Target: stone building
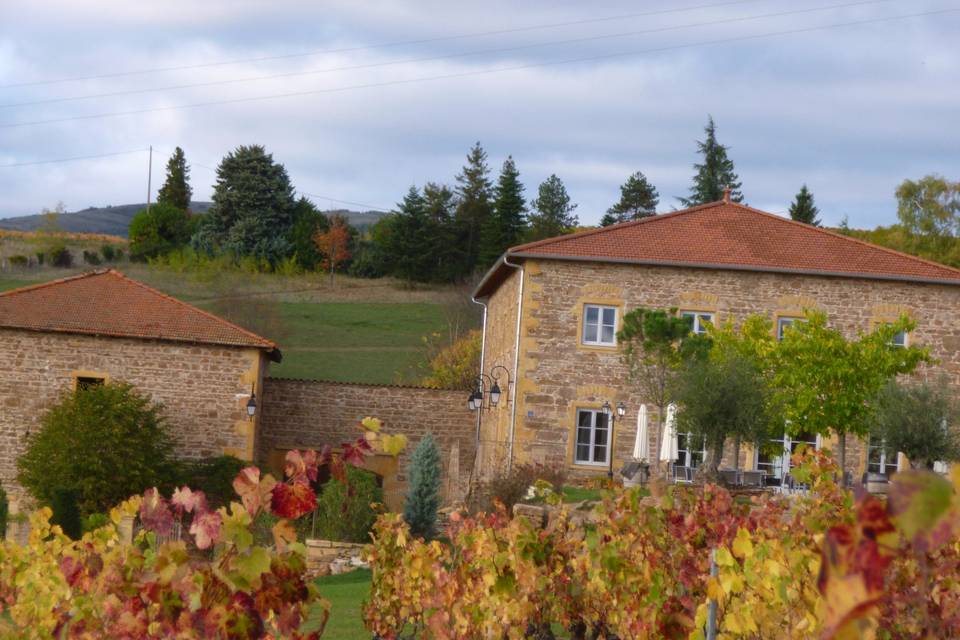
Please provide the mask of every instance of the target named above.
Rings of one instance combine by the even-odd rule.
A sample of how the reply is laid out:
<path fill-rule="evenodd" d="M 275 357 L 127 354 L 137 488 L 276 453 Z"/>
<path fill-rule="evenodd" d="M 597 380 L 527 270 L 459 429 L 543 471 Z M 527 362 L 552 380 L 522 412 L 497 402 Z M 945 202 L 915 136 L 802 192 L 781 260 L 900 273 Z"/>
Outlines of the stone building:
<path fill-rule="evenodd" d="M 15 460 L 25 447 L 26 435 L 38 428 L 40 419 L 47 408 L 77 386 L 114 380 L 128 382 L 164 406 L 179 456 L 190 458 L 227 454 L 253 460 L 259 416 L 248 417 L 246 406 L 252 393 L 260 394 L 269 362 L 281 359 L 277 344 L 111 270 L 101 270 L 0 294 L 0 458 L 0 481 L 7 490 L 17 496 Z"/>
<path fill-rule="evenodd" d="M 444 488 L 448 501 L 463 496 L 474 466 L 476 422 L 459 391 L 385 385 L 368 385 L 268 378 L 269 363 L 281 360 L 276 343 L 133 280 L 114 270 L 101 270 L 0 294 L 0 483 L 16 499 L 23 495 L 15 480 L 16 460 L 25 448 L 27 434 L 38 428 L 43 413 L 63 395 L 81 386 L 114 380 L 127 382 L 162 404 L 179 457 L 196 458 L 226 454 L 255 462 L 280 474 L 287 450 L 337 446 L 359 436 L 358 421 L 367 416 L 381 417 L 390 433 L 407 435 L 410 445 L 400 457 L 369 455 L 365 467 L 381 477 L 388 507 L 402 508 L 406 459 L 424 433 L 434 433 L 445 459 Z M 251 418 L 246 409 L 253 392 L 257 409 Z"/>
<path fill-rule="evenodd" d="M 610 460 L 610 426 L 600 410 L 604 402 L 626 404 L 626 415 L 615 422 L 612 451 L 614 470 L 632 458 L 642 403 L 650 413 L 657 410 L 628 380 L 615 339 L 623 314 L 637 307 L 671 309 L 689 318 L 694 331 L 702 331 L 705 322 L 739 321 L 751 314 L 767 314 L 778 332 L 802 317 L 806 309 L 826 311 L 830 322 L 849 337 L 907 313 L 917 323 L 914 333 L 897 339 L 928 345 L 939 363 L 918 373 L 926 376 L 946 374 L 954 386 L 960 382 L 960 271 L 725 200 L 680 211 L 513 247 L 488 271 L 473 295 L 485 308 L 482 369 L 504 391 L 499 404 L 481 411 L 480 474 L 502 465 L 531 461 L 560 463 L 583 475 L 606 473 Z M 774 482 L 788 470 L 789 451 L 802 441 L 821 446 L 818 436 L 780 437 L 772 444 L 774 455 L 749 447 L 741 451 L 741 468 L 765 470 Z M 847 467 L 857 478 L 865 470 L 888 473 L 903 461 L 876 442 L 864 443 L 848 437 Z M 677 465 L 693 467 L 703 458 L 702 447 L 678 433 Z M 655 460 L 660 449 L 656 416 L 651 415 L 649 450 Z"/>

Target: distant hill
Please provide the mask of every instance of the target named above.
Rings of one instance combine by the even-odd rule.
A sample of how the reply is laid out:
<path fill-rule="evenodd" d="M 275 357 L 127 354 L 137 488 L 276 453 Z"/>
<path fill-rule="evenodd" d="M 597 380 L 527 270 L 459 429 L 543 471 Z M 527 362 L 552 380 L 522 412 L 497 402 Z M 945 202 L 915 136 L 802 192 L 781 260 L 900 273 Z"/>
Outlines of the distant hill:
<path fill-rule="evenodd" d="M 59 217 L 58 223 L 63 231 L 74 233 L 92 233 L 127 236 L 129 223 L 137 212 L 145 207 L 144 203 L 99 207 L 91 207 L 78 211 L 65 213 Z M 40 214 L 0 219 L 0 229 L 6 229 L 24 231 L 34 231 L 41 227 L 43 219 Z M 328 214 L 338 213 L 346 216 L 352 226 L 363 229 L 375 223 L 385 214 L 377 211 L 368 211 L 360 212 L 340 209 L 326 212 Z M 212 204 L 211 202 L 191 202 L 191 209 L 197 213 L 206 212 Z"/>

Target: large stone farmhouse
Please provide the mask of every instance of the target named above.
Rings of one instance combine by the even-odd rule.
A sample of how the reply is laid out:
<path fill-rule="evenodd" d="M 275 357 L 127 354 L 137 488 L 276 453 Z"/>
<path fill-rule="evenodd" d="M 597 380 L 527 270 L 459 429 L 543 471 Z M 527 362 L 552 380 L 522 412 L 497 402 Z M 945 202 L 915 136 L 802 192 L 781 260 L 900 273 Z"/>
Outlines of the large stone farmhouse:
<path fill-rule="evenodd" d="M 946 374 L 954 386 L 960 382 L 960 271 L 725 200 L 680 211 L 513 247 L 488 271 L 473 295 L 485 308 L 482 367 L 488 389 L 495 381 L 502 394 L 496 407 L 485 407 L 480 416 L 480 473 L 488 473 L 506 463 L 541 462 L 566 465 L 577 475 L 606 473 L 612 450 L 614 470 L 632 458 L 642 404 L 648 413 L 657 409 L 630 384 L 615 337 L 624 313 L 638 307 L 671 309 L 689 318 L 693 331 L 703 331 L 705 322 L 739 321 L 751 314 L 767 314 L 778 333 L 809 309 L 821 310 L 849 337 L 907 313 L 917 323 L 914 333 L 897 339 L 928 345 L 939 363 L 918 375 Z M 790 451 L 800 442 L 821 446 L 819 437 L 780 435 L 772 445 L 773 454 L 750 447 L 741 450 L 740 469 L 762 470 L 773 483 L 787 473 Z M 848 437 L 847 468 L 857 478 L 866 470 L 888 474 L 902 459 L 876 442 L 866 444 Z M 691 468 L 703 459 L 702 446 L 678 433 L 676 465 Z M 601 410 L 604 403 L 626 405 L 626 415 L 614 423 L 613 447 L 609 447 L 610 425 Z M 648 449 L 654 462 L 660 450 L 659 429 L 650 427 Z"/>

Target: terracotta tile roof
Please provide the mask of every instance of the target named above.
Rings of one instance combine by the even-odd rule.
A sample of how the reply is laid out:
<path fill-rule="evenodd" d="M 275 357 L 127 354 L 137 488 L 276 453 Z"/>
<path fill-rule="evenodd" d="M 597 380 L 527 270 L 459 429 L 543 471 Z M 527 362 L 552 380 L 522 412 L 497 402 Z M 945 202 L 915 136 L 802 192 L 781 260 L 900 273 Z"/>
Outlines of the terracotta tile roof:
<path fill-rule="evenodd" d="M 507 259 L 538 258 L 780 272 L 848 277 L 932 282 L 960 285 L 960 270 L 892 250 L 735 203 L 722 201 L 683 210 L 513 247 L 504 254 Z M 478 297 L 490 295 L 509 270 L 501 260 L 484 278 L 474 294 Z"/>
<path fill-rule="evenodd" d="M 100 270 L 0 293 L 0 327 L 42 331 L 153 339 L 205 344 L 261 348 L 279 355 L 276 344 L 236 325 L 129 278 L 116 270 Z"/>

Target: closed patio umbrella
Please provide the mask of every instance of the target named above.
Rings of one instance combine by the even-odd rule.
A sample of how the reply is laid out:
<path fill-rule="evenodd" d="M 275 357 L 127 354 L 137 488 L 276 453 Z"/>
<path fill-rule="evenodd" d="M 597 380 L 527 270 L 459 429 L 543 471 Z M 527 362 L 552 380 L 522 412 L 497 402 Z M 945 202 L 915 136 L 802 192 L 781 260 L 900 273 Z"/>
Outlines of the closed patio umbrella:
<path fill-rule="evenodd" d="M 678 459 L 678 440 L 675 425 L 675 420 L 676 406 L 672 404 L 667 407 L 664 435 L 660 448 L 660 461 L 671 462 Z"/>
<path fill-rule="evenodd" d="M 649 448 L 648 417 L 645 404 L 641 404 L 638 413 L 636 438 L 633 453 L 633 458 L 637 460 L 649 460 Z"/>

